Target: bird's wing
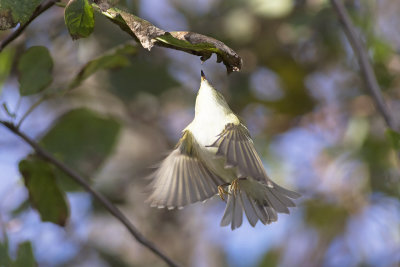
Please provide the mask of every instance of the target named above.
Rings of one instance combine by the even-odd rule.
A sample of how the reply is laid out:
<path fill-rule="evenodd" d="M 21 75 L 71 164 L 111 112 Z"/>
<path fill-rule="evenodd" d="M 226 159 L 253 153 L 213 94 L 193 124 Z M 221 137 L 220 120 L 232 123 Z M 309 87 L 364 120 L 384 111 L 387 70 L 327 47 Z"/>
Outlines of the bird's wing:
<path fill-rule="evenodd" d="M 152 206 L 162 208 L 166 207 L 170 209 L 177 207 L 182 207 L 188 204 L 205 200 L 213 196 L 217 193 L 217 187 L 225 182 L 215 174 L 208 170 L 198 156 L 198 152 L 199 146 L 190 131 L 186 130 L 183 134 L 176 147 L 163 161 L 158 168 L 153 174 L 153 180 L 151 185 L 153 191 L 148 200 Z"/>
<path fill-rule="evenodd" d="M 251 177 L 259 181 L 265 182 L 269 180 L 262 163 L 256 151 L 248 130 L 243 124 L 228 123 L 223 131 L 218 135 L 218 139 L 209 147 L 217 147 L 217 155 L 225 157 L 226 161 L 226 167 L 237 167 L 239 178 Z"/>

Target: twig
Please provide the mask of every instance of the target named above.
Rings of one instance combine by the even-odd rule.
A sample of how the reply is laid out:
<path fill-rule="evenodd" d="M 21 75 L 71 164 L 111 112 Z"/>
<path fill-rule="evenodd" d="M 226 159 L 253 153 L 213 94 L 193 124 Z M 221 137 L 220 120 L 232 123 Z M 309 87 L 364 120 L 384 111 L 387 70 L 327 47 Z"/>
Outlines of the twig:
<path fill-rule="evenodd" d="M 19 122 L 17 123 L 16 128 L 20 128 L 21 125 L 26 118 L 39 106 L 42 102 L 48 98 L 48 95 L 43 95 L 42 97 L 30 106 L 28 110 L 24 113 Z"/>
<path fill-rule="evenodd" d="M 140 243 L 149 249 L 166 263 L 170 266 L 178 266 L 178 264 L 176 263 L 157 248 L 153 243 L 146 239 L 126 217 L 123 213 L 106 198 L 102 194 L 98 192 L 94 189 L 87 183 L 83 177 L 63 163 L 55 158 L 48 152 L 42 148 L 39 144 L 22 132 L 13 124 L 9 122 L 4 121 L 0 121 L 0 124 L 4 125 L 7 128 L 12 132 L 21 138 L 34 149 L 37 154 L 45 160 L 52 164 L 58 168 L 65 173 L 77 183 L 81 186 L 97 200 L 101 203 L 103 207 L 107 210 L 124 225 L 134 238 Z"/>
<path fill-rule="evenodd" d="M 357 33 L 348 13 L 343 4 L 341 0 L 331 0 L 331 3 L 334 8 L 343 27 L 345 33 L 350 43 L 358 61 L 362 75 L 364 79 L 367 88 L 373 99 L 378 110 L 381 114 L 385 121 L 388 127 L 396 130 L 396 124 L 388 110 L 387 106 L 382 95 L 381 90 L 378 84 L 374 71 L 370 62 L 365 48 L 360 38 Z"/>
<path fill-rule="evenodd" d="M 17 38 L 33 20 L 41 14 L 51 7 L 56 3 L 60 1 L 61 0 L 48 0 L 47 2 L 43 3 L 36 8 L 34 12 L 31 16 L 29 20 L 24 24 L 14 31 L 3 40 L 0 43 L 0 52 L 11 42 Z"/>

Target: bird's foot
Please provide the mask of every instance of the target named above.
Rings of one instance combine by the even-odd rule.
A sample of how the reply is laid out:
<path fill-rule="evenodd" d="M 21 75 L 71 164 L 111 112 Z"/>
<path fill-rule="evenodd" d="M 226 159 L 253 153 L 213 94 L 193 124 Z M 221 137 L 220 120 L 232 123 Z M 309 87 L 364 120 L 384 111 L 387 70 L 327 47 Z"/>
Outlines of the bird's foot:
<path fill-rule="evenodd" d="M 220 185 L 218 187 L 218 195 L 220 196 L 221 200 L 225 201 L 225 197 L 223 196 L 228 195 L 230 194 L 230 193 L 224 189 L 226 188 L 224 187 L 231 185 L 228 183 Z"/>
<path fill-rule="evenodd" d="M 239 181 L 241 180 L 245 180 L 248 178 L 237 178 L 233 180 L 232 183 L 226 183 L 218 186 L 218 194 L 223 201 L 225 201 L 225 195 L 229 195 L 233 192 L 234 195 L 236 196 L 237 191 L 240 189 L 239 185 Z M 224 188 L 228 186 L 229 186 L 229 190 L 228 191 Z"/>
<path fill-rule="evenodd" d="M 229 189 L 231 189 L 228 191 L 233 192 L 234 195 L 236 195 L 236 194 L 240 188 L 239 185 L 239 181 L 242 180 L 246 180 L 246 178 L 236 178 L 238 179 L 234 179 L 231 184 Z"/>

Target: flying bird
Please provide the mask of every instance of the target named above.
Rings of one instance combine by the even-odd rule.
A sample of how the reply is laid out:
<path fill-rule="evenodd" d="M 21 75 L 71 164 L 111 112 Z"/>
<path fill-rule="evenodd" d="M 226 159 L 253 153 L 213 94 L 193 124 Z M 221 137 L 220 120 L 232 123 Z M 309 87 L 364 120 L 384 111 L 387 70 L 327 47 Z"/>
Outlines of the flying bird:
<path fill-rule="evenodd" d="M 196 99 L 194 120 L 182 131 L 182 136 L 175 148 L 161 163 L 152 175 L 151 188 L 152 192 L 148 200 L 153 207 L 173 209 L 182 207 L 192 203 L 205 200 L 218 194 L 222 200 L 226 201 L 226 208 L 221 221 L 221 226 L 231 225 L 232 230 L 241 226 L 244 212 L 249 222 L 254 227 L 259 220 L 265 225 L 278 220 L 277 213 L 289 213 L 288 207 L 295 207 L 293 200 L 301 196 L 297 193 L 286 189 L 276 184 L 269 178 L 257 153 L 247 128 L 232 111 L 223 97 L 208 81 L 201 71 L 201 83 Z"/>

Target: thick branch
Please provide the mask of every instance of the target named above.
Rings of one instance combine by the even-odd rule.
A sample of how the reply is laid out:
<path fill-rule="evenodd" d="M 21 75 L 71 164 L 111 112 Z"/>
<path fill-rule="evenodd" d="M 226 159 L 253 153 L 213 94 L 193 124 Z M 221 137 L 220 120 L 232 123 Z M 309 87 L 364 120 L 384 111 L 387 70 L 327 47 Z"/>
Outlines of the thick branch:
<path fill-rule="evenodd" d="M 60 161 L 53 157 L 50 153 L 45 150 L 36 142 L 19 130 L 16 126 L 11 123 L 3 121 L 0 121 L 0 124 L 2 124 L 12 132 L 23 139 L 27 143 L 33 148 L 38 155 L 48 162 L 52 164 L 58 168 L 66 174 L 77 183 L 81 186 L 97 200 L 101 203 L 103 207 L 107 210 L 124 225 L 134 238 L 140 243 L 149 249 L 155 254 L 159 257 L 170 266 L 178 266 L 175 262 L 158 249 L 153 243 L 146 239 L 126 217 L 123 213 L 106 198 L 100 193 L 95 190 L 87 183 L 83 177 Z"/>
<path fill-rule="evenodd" d="M 10 43 L 18 37 L 33 20 L 37 17 L 55 4 L 55 3 L 61 1 L 59 0 L 47 0 L 49 1 L 45 2 L 38 6 L 30 18 L 25 24 L 21 25 L 18 29 L 14 31 L 3 40 L 0 43 L 0 52 Z"/>
<path fill-rule="evenodd" d="M 368 55 L 360 37 L 358 35 L 347 11 L 344 6 L 341 0 L 331 0 L 332 5 L 334 8 L 343 27 L 345 33 L 350 43 L 358 61 L 362 75 L 364 79 L 367 88 L 374 101 L 377 108 L 386 122 L 387 126 L 393 129 L 396 129 L 396 124 L 388 110 L 387 105 L 386 105 L 379 86 L 373 69 L 368 57 Z"/>

